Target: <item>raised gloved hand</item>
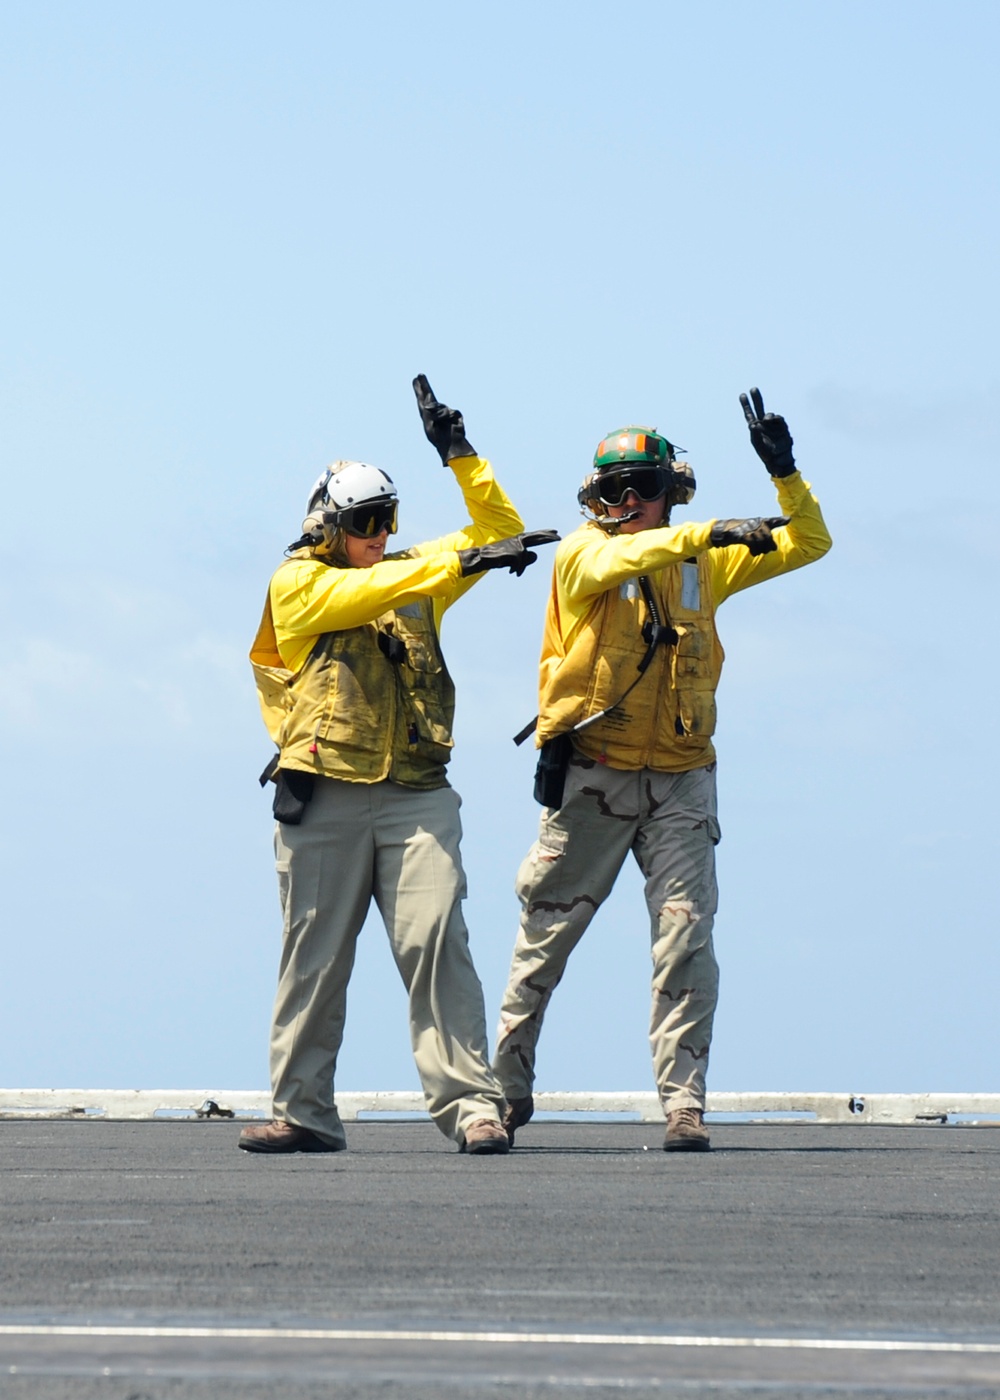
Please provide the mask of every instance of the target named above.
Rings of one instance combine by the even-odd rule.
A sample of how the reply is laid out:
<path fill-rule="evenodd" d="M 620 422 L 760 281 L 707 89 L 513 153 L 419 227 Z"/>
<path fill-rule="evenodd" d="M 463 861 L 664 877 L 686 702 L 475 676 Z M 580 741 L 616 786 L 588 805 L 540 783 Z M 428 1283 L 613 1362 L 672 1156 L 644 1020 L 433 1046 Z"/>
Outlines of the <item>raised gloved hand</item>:
<path fill-rule="evenodd" d="M 745 545 L 753 556 L 775 551 L 777 545 L 771 533 L 772 529 L 788 524 L 788 517 L 732 519 L 716 521 L 710 533 L 710 544 L 716 547 Z"/>
<path fill-rule="evenodd" d="M 744 412 L 753 447 L 767 468 L 770 476 L 780 478 L 786 477 L 796 470 L 792 449 L 793 440 L 783 416 L 771 413 L 765 413 L 762 396 L 758 388 L 751 388 L 749 401 L 746 394 L 740 394 L 740 402 Z"/>
<path fill-rule="evenodd" d="M 556 530 L 543 530 L 523 533 L 482 546 L 458 551 L 458 556 L 461 562 L 461 575 L 465 577 L 490 569 L 509 568 L 512 573 L 520 576 L 529 565 L 536 561 L 537 556 L 531 547 L 557 542 L 561 537 Z"/>
<path fill-rule="evenodd" d="M 460 411 L 452 409 L 438 401 L 425 375 L 419 374 L 413 381 L 413 387 L 426 436 L 439 453 L 445 466 L 454 458 L 477 456 L 476 452 L 466 437 L 463 417 Z"/>

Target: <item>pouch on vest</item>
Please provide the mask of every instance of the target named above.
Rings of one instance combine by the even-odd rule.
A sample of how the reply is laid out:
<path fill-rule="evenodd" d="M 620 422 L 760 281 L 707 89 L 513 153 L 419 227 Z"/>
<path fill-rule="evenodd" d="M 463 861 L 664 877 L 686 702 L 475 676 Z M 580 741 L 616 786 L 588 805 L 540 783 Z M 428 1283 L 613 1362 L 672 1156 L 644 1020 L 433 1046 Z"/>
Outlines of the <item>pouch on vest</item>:
<path fill-rule="evenodd" d="M 534 793 L 535 800 L 545 807 L 555 810 L 562 806 L 567 768 L 574 748 L 569 734 L 562 734 L 545 741 L 541 746 L 535 774 Z"/>
<path fill-rule="evenodd" d="M 275 777 L 276 789 L 273 805 L 273 814 L 276 820 L 286 825 L 297 825 L 301 823 L 307 805 L 312 798 L 315 784 L 315 775 L 301 771 L 279 769 Z"/>

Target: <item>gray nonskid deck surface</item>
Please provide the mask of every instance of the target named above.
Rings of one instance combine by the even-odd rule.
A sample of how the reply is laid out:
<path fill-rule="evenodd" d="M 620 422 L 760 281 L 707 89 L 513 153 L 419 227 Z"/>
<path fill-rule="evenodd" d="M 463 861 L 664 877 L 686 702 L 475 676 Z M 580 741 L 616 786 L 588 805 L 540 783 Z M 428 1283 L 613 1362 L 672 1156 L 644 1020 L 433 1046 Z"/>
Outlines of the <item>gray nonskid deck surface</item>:
<path fill-rule="evenodd" d="M 344 1380 L 299 1383 L 285 1378 L 264 1381 L 199 1380 L 182 1377 L 113 1377 L 94 1380 L 78 1377 L 33 1376 L 0 1378 L 1 1400 L 271 1400 L 288 1395 L 291 1400 L 570 1400 L 570 1396 L 592 1400 L 958 1400 L 997 1400 L 996 1385 L 949 1387 L 918 1385 L 888 1388 L 861 1383 L 760 1386 L 751 1382 L 733 1384 L 665 1379 L 654 1387 L 623 1382 L 607 1386 L 589 1381 L 564 1383 L 554 1379 L 526 1385 L 519 1381 L 481 1379 L 467 1385 L 444 1379 L 425 1386 L 404 1377 L 355 1382 Z"/>
<path fill-rule="evenodd" d="M 523 1129 L 509 1158 L 467 1158 L 424 1123 L 358 1123 L 349 1127 L 350 1152 L 327 1156 L 257 1157 L 236 1150 L 237 1126 L 223 1123 L 6 1122 L 0 1126 L 4 1229 L 0 1322 L 283 1328 L 407 1332 L 438 1330 L 550 1334 L 546 1344 L 374 1340 L 188 1339 L 0 1338 L 0 1396 L 117 1400 L 129 1397 L 311 1396 L 545 1394 L 832 1394 L 836 1393 L 1000 1395 L 1000 1353 L 839 1353 L 567 1344 L 572 1333 L 740 1337 L 945 1339 L 1000 1344 L 999 1129 L 715 1125 L 712 1154 L 664 1154 L 660 1129 L 650 1124 L 542 1123 Z"/>
<path fill-rule="evenodd" d="M 271 1400 L 288 1395 L 292 1400 L 568 1400 L 573 1396 L 593 1400 L 946 1400 L 997 1400 L 997 1384 L 939 1386 L 921 1382 L 872 1386 L 863 1381 L 762 1384 L 750 1381 L 736 1382 L 666 1378 L 652 1386 L 626 1379 L 607 1385 L 592 1380 L 568 1381 L 552 1378 L 526 1383 L 515 1378 L 497 1379 L 486 1377 L 465 1383 L 446 1376 L 424 1385 L 404 1375 L 381 1375 L 370 1380 L 334 1379 L 307 1383 L 284 1375 L 266 1381 L 189 1378 L 185 1376 L 111 1376 L 93 1380 L 78 1376 L 35 1375 L 0 1377 L 0 1396 L 5 1400 Z"/>

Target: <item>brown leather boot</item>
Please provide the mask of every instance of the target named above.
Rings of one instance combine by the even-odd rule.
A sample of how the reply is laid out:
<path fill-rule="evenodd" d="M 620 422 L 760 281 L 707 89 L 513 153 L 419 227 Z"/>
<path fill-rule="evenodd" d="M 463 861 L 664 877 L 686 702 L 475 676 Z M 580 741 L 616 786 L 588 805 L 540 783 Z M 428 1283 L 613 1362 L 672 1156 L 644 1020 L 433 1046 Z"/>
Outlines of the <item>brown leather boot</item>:
<path fill-rule="evenodd" d="M 533 1115 L 533 1098 L 530 1094 L 520 1098 L 508 1099 L 503 1121 L 503 1126 L 507 1134 L 510 1145 L 514 1146 L 515 1131 L 529 1122 Z"/>
<path fill-rule="evenodd" d="M 331 1153 L 344 1149 L 327 1142 L 308 1129 L 278 1120 L 273 1120 L 265 1123 L 253 1125 L 243 1129 L 238 1140 L 238 1146 L 243 1150 L 260 1153 L 294 1153 L 298 1152 L 321 1153 Z"/>
<path fill-rule="evenodd" d="M 484 1118 L 474 1121 L 466 1131 L 460 1151 L 475 1155 L 506 1154 L 509 1150 L 508 1136 L 498 1120 Z"/>
<path fill-rule="evenodd" d="M 703 1121 L 703 1110 L 692 1107 L 684 1107 L 667 1114 L 667 1127 L 663 1146 L 665 1150 L 706 1151 L 710 1149 L 710 1138 Z"/>

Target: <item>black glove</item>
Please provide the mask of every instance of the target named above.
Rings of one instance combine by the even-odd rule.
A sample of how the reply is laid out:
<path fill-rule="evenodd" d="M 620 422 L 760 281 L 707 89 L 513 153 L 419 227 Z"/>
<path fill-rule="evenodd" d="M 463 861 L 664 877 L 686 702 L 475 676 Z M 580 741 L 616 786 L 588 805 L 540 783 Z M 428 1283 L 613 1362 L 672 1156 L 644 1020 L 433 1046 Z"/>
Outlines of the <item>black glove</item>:
<path fill-rule="evenodd" d="M 512 573 L 520 576 L 529 565 L 537 560 L 537 556 L 530 547 L 556 542 L 561 538 L 556 530 L 543 530 L 524 533 L 482 546 L 458 551 L 458 556 L 461 562 L 461 576 L 466 577 L 487 570 L 508 567 Z"/>
<path fill-rule="evenodd" d="M 464 422 L 461 412 L 438 402 L 425 375 L 420 374 L 413 381 L 413 387 L 426 436 L 439 453 L 443 464 L 447 465 L 452 459 L 478 455 L 466 437 Z"/>
<path fill-rule="evenodd" d="M 765 518 L 756 517 L 745 519 L 731 519 L 716 521 L 710 533 L 710 544 L 718 548 L 744 544 L 752 556 L 775 551 L 778 547 L 771 534 L 772 529 L 788 524 L 788 517 L 773 517 Z"/>
<path fill-rule="evenodd" d="M 762 396 L 758 388 L 751 388 L 749 401 L 745 394 L 740 394 L 740 400 L 750 432 L 752 445 L 773 478 L 785 478 L 796 470 L 792 449 L 793 440 L 783 416 L 771 413 L 765 413 Z"/>

